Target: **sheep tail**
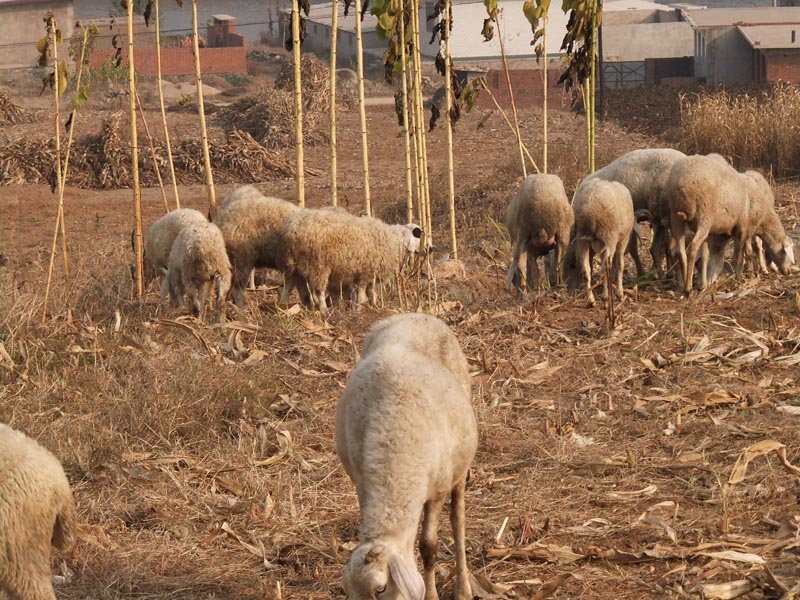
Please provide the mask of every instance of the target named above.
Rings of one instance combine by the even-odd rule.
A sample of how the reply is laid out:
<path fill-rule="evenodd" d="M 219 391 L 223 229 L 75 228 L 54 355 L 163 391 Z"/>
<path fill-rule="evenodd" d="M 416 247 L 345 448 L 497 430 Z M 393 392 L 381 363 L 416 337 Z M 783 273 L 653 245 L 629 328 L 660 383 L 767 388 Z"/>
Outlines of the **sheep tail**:
<path fill-rule="evenodd" d="M 77 517 L 74 502 L 71 497 L 65 502 L 64 502 L 56 517 L 53 533 L 52 543 L 58 549 L 63 552 L 68 552 L 74 547 L 77 537 Z"/>

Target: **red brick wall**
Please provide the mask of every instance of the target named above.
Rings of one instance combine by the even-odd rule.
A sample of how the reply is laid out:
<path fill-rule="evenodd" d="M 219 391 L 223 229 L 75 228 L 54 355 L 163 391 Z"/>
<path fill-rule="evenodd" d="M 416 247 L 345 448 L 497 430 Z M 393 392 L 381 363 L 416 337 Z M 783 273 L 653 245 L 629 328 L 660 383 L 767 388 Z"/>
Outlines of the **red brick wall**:
<path fill-rule="evenodd" d="M 220 73 L 235 73 L 246 74 L 246 49 L 242 47 L 230 47 L 226 48 L 200 48 L 200 55 L 201 66 L 203 74 Z M 194 73 L 194 60 L 191 48 L 163 48 L 161 53 L 162 71 L 163 75 L 188 75 Z M 154 49 L 142 49 L 134 51 L 135 66 L 140 76 L 146 77 L 155 76 L 156 72 L 156 55 Z M 96 52 L 91 55 L 91 68 L 99 68 L 112 52 Z M 127 60 L 123 60 L 123 66 L 127 66 Z"/>
<path fill-rule="evenodd" d="M 515 103 L 518 109 L 537 107 L 541 107 L 543 100 L 543 90 L 542 71 L 530 69 L 519 69 L 510 71 L 510 78 L 513 89 Z M 487 72 L 485 79 L 487 86 L 504 110 L 510 110 L 511 104 L 505 72 L 500 69 L 494 69 Z M 560 70 L 550 69 L 548 73 L 548 108 L 570 110 L 570 97 L 564 94 L 563 87 L 556 87 L 556 83 L 560 75 Z M 483 90 L 478 96 L 477 107 L 483 109 L 494 109 L 495 105 L 491 97 Z"/>
<path fill-rule="evenodd" d="M 780 52 L 772 52 L 766 53 L 765 70 L 766 82 L 776 82 L 779 80 L 796 83 L 800 82 L 800 52 L 792 51 Z"/>

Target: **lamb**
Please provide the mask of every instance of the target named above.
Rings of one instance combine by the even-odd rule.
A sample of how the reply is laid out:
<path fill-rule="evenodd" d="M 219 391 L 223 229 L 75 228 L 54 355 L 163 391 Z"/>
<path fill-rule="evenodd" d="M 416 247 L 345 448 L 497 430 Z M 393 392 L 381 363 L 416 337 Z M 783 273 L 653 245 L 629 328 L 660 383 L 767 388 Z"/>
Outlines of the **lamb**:
<path fill-rule="evenodd" d="M 171 250 L 161 292 L 162 300 L 168 291 L 173 302 L 182 308 L 184 304 L 183 297 L 185 293 L 189 294 L 194 314 L 204 320 L 206 307 L 212 286 L 216 287 L 215 301 L 219 310 L 220 319 L 224 318 L 223 302 L 231 286 L 231 264 L 228 258 L 222 233 L 216 225 L 206 222 L 189 226 L 183 229 L 176 239 Z"/>
<path fill-rule="evenodd" d="M 232 268 L 231 294 L 237 307 L 243 309 L 245 305 L 244 293 L 252 268 L 263 268 L 278 269 L 282 243 L 280 237 L 281 228 L 294 213 L 301 210 L 297 205 L 277 198 L 266 197 L 251 186 L 246 186 L 232 193 L 242 197 L 228 203 L 228 198 L 222 203 L 227 205 L 218 212 L 214 222 L 222 232 Z"/>
<path fill-rule="evenodd" d="M 575 215 L 575 240 L 578 263 L 582 268 L 589 304 L 593 305 L 595 301 L 591 286 L 591 264 L 590 249 L 599 254 L 601 263 L 607 270 L 610 266 L 616 285 L 616 293 L 619 299 L 624 298 L 623 279 L 625 250 L 630 240 L 634 226 L 634 214 L 633 203 L 629 189 L 620 183 L 593 178 L 587 178 L 581 183 L 574 196 L 572 205 Z M 604 279 L 604 293 L 609 294 L 610 283 L 607 275 Z"/>
<path fill-rule="evenodd" d="M 561 261 L 569 241 L 574 219 L 562 181 L 558 176 L 549 174 L 532 174 L 526 178 L 508 206 L 506 217 L 506 226 L 511 238 L 513 257 L 507 276 L 507 285 L 514 284 L 517 289 L 526 289 L 528 275 L 532 273 L 534 287 L 539 287 L 540 277 L 536 261 L 539 256 L 546 256 L 551 250 L 555 250 L 556 282 L 560 281 Z"/>
<path fill-rule="evenodd" d="M 586 179 L 599 179 L 618 182 L 624 185 L 630 191 L 635 211 L 648 210 L 652 216 L 651 223 L 653 238 L 650 250 L 654 267 L 660 270 L 666 250 L 665 243 L 669 215 L 662 199 L 663 190 L 673 165 L 687 155 L 674 149 L 662 148 L 655 149 L 639 149 L 626 153 L 601 169 L 589 175 Z M 644 275 L 644 268 L 638 254 L 637 238 L 632 238 L 628 250 L 635 262 L 638 276 Z"/>
<path fill-rule="evenodd" d="M 0 597 L 3 591 L 14 600 L 56 600 L 51 581 L 51 544 L 63 552 L 68 552 L 75 546 L 77 522 L 74 498 L 62 466 L 56 457 L 28 436 L 0 422 L 0 549 Z"/>
<path fill-rule="evenodd" d="M 419 251 L 422 230 L 416 225 L 388 225 L 377 219 L 366 217 L 355 217 L 344 211 L 316 210 L 304 210 L 289 218 L 280 234 L 283 249 L 281 267 L 287 278 L 286 290 L 295 285 L 308 287 L 311 304 L 327 315 L 326 295 L 329 285 L 342 287 L 353 286 L 357 293 L 356 304 L 366 302 L 368 293 L 371 304 L 376 302 L 374 284 L 378 280 L 388 280 L 400 272 L 406 253 Z M 282 302 L 287 299 L 282 293 Z"/>
<path fill-rule="evenodd" d="M 186 208 L 182 208 L 171 211 L 160 218 L 151 225 L 146 234 L 144 244 L 144 256 L 152 276 L 158 275 L 168 267 L 169 255 L 174 241 L 182 229 L 190 225 L 204 223 L 208 220 L 197 210 Z"/>
<path fill-rule="evenodd" d="M 470 382 L 467 362 L 455 336 L 441 320 L 432 316 L 415 313 L 395 315 L 375 325 L 365 340 L 362 356 L 350 376 L 336 410 L 336 449 L 345 470 L 356 487 L 361 515 L 360 542 L 343 571 L 343 584 L 349 600 L 385 599 L 438 600 L 435 579 L 439 514 L 448 495 L 456 558 L 455 600 L 472 600 L 465 550 L 464 493 L 468 470 L 475 454 L 478 440 L 477 425 L 470 398 Z M 419 545 L 424 567 L 424 580 L 415 568 L 414 545 L 420 514 L 424 513 Z"/>
<path fill-rule="evenodd" d="M 749 193 L 751 177 L 742 176 L 727 163 L 713 156 L 695 155 L 680 160 L 674 165 L 664 191 L 665 199 L 669 206 L 671 230 L 680 258 L 684 292 L 688 295 L 692 290 L 694 269 L 687 266 L 695 264 L 700 249 L 709 236 L 732 236 L 735 242 L 734 267 L 736 272 L 741 271 L 746 243 L 752 237 L 753 227 L 750 221 L 749 210 L 750 204 Z M 705 289 L 708 281 L 706 264 L 700 264 L 700 288 Z M 686 231 L 687 225 L 696 231 L 686 251 Z"/>

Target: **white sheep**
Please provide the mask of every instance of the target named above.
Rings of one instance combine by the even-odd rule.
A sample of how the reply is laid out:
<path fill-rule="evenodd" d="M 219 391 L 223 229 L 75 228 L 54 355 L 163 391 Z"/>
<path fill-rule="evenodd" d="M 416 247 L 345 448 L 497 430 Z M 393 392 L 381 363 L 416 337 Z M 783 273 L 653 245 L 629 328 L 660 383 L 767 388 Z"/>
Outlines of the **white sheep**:
<path fill-rule="evenodd" d="M 586 179 L 599 179 L 621 183 L 628 189 L 631 195 L 635 211 L 648 210 L 652 216 L 651 223 L 653 238 L 650 250 L 654 267 L 660 270 L 666 250 L 666 235 L 669 224 L 669 213 L 663 202 L 662 194 L 673 165 L 687 155 L 676 150 L 667 148 L 656 148 L 652 149 L 639 149 L 626 153 L 604 167 L 589 175 Z M 628 250 L 635 263 L 638 276 L 642 276 L 645 270 L 638 254 L 638 239 L 632 236 Z"/>
<path fill-rule="evenodd" d="M 240 308 L 245 307 L 244 291 L 253 268 L 279 269 L 278 257 L 282 251 L 282 244 L 280 236 L 281 229 L 291 215 L 301 210 L 297 205 L 280 199 L 263 196 L 253 186 L 245 186 L 245 189 L 235 201 L 230 202 L 218 212 L 214 222 L 222 232 L 232 268 L 231 294 L 236 305 Z"/>
<path fill-rule="evenodd" d="M 689 265 L 695 265 L 699 252 L 709 236 L 731 236 L 734 240 L 734 271 L 741 271 L 747 242 L 752 237 L 753 229 L 749 215 L 751 178 L 740 174 L 727 163 L 714 156 L 695 155 L 679 160 L 674 165 L 664 192 L 669 207 L 672 235 L 679 254 L 684 293 L 691 294 L 694 271 Z M 703 290 L 708 284 L 708 267 L 702 259 L 700 269 L 700 286 Z M 686 228 L 694 229 L 694 234 L 687 250 L 686 243 Z"/>
<path fill-rule="evenodd" d="M 758 171 L 748 170 L 743 175 L 753 181 L 748 183 L 749 207 L 749 217 L 753 236 L 752 240 L 756 245 L 759 262 L 762 272 L 768 272 L 767 263 L 774 263 L 780 273 L 788 276 L 791 266 L 795 261 L 792 241 L 786 233 L 775 210 L 775 204 L 774 195 L 768 182 Z M 749 256 L 753 254 L 752 245 L 749 241 L 746 248 Z"/>
<path fill-rule="evenodd" d="M 327 315 L 326 295 L 330 285 L 334 288 L 353 286 L 357 305 L 366 302 L 368 294 L 370 302 L 375 303 L 375 282 L 388 281 L 399 273 L 408 252 L 418 252 L 422 230 L 416 225 L 388 225 L 377 219 L 365 217 L 356 217 L 344 211 L 318 210 L 303 210 L 288 219 L 280 234 L 283 249 L 280 267 L 284 272 L 287 282 L 284 290 L 290 290 L 292 286 L 307 287 L 312 305 Z M 281 301 L 286 301 L 286 297 L 282 292 Z"/>
<path fill-rule="evenodd" d="M 556 266 L 556 282 L 560 282 L 561 261 L 569 241 L 574 218 L 562 181 L 558 176 L 549 174 L 532 174 L 526 178 L 508 206 L 506 217 L 506 224 L 511 240 L 513 257 L 507 273 L 507 286 L 514 284 L 517 289 L 528 289 L 528 275 L 533 274 L 533 287 L 538 287 L 540 279 L 536 261 L 539 256 L 546 256 L 552 249 L 555 253 L 554 262 Z"/>
<path fill-rule="evenodd" d="M 593 305 L 595 301 L 591 286 L 591 250 L 599 254 L 600 262 L 607 274 L 603 277 L 605 294 L 609 294 L 611 282 L 607 279 L 609 267 L 616 284 L 616 294 L 621 300 L 624 296 L 623 279 L 625 250 L 631 238 L 634 227 L 634 211 L 630 191 L 620 183 L 587 178 L 581 184 L 576 191 L 572 205 L 575 215 L 575 242 L 577 259 L 582 271 L 589 304 Z"/>
<path fill-rule="evenodd" d="M 198 211 L 190 208 L 182 208 L 171 211 L 160 218 L 151 225 L 146 234 L 144 244 L 144 257 L 149 270 L 152 276 L 160 275 L 163 269 L 167 269 L 169 256 L 174 241 L 183 228 L 190 225 L 208 222 L 206 217 Z"/>
<path fill-rule="evenodd" d="M 184 304 L 183 296 L 188 292 L 194 314 L 204 320 L 211 289 L 215 287 L 216 293 L 214 299 L 219 311 L 220 319 L 224 318 L 224 300 L 231 286 L 231 265 L 226 250 L 222 233 L 215 224 L 204 221 L 204 223 L 189 226 L 183 229 L 173 244 L 161 291 L 162 300 L 168 291 L 173 302 L 182 308 Z"/>
<path fill-rule="evenodd" d="M 435 571 L 439 514 L 448 495 L 456 561 L 455 599 L 472 600 L 465 550 L 464 493 L 468 469 L 475 455 L 478 439 L 476 419 L 472 408 L 468 365 L 454 334 L 441 320 L 423 313 L 395 315 L 375 325 L 366 338 L 362 356 L 352 372 L 336 410 L 336 445 L 338 454 L 357 491 L 361 515 L 360 542 L 344 569 L 343 584 L 349 600 L 385 599 L 436 600 Z M 416 569 L 414 545 L 421 512 L 423 517 L 419 546 L 424 568 L 424 580 Z"/>
<path fill-rule="evenodd" d="M 74 498 L 62 466 L 56 457 L 28 436 L 0 422 L 0 597 L 3 591 L 15 600 L 55 600 L 51 579 L 51 544 L 63 552 L 69 552 L 75 544 L 77 523 Z"/>

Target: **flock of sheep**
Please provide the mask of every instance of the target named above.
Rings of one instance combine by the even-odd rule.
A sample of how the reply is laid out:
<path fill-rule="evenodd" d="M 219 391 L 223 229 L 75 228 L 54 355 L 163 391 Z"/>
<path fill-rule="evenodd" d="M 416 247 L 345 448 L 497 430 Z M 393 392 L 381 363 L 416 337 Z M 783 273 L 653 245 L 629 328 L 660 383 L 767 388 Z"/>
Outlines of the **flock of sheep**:
<path fill-rule="evenodd" d="M 773 192 L 764 177 L 756 171 L 738 172 L 721 156 L 716 154 L 687 156 L 673 149 L 643 149 L 630 152 L 585 178 L 578 187 L 570 204 L 562 182 L 557 176 L 544 174 L 531 175 L 526 179 L 508 207 L 506 222 L 513 246 L 513 259 L 508 271 L 508 283 L 527 290 L 529 278 L 538 287 L 540 277 L 536 261 L 537 256 L 547 256 L 551 279 L 559 281 L 563 276 L 572 287 L 583 281 L 590 305 L 594 303 L 591 282 L 591 252 L 598 253 L 602 264 L 611 270 L 617 296 L 623 297 L 623 254 L 631 253 L 639 276 L 645 272 L 638 254 L 639 222 L 650 221 L 653 232 L 651 252 L 654 268 L 663 276 L 664 260 L 677 270 L 679 288 L 688 295 L 692 292 L 694 272 L 697 267 L 701 291 L 720 276 L 724 268 L 724 253 L 730 241 L 734 241 L 733 271 L 739 273 L 747 258 L 755 268 L 768 273 L 770 266 L 786 276 L 795 262 L 792 241 L 787 235 L 775 210 Z M 688 230 L 694 232 L 687 250 L 686 235 Z M 610 282 L 603 280 L 606 294 Z"/>
<path fill-rule="evenodd" d="M 243 310 L 245 303 L 244 292 L 254 268 L 276 269 L 283 273 L 285 282 L 280 293 L 281 303 L 287 303 L 294 288 L 304 302 L 326 314 L 329 292 L 335 298 L 334 291 L 350 290 L 354 303 L 375 302 L 378 282 L 391 280 L 400 270 L 407 254 L 419 251 L 422 232 L 417 225 L 389 225 L 372 217 L 357 217 L 340 208 L 305 209 L 281 199 L 263 196 L 256 188 L 248 185 L 237 189 L 226 197 L 212 224 L 195 209 L 178 209 L 166 214 L 151 226 L 145 237 L 145 259 L 152 274 L 163 274 L 161 293 L 162 300 L 168 292 L 174 303 L 182 308 L 184 293 L 189 295 L 194 313 L 203 316 L 212 291 L 222 317 L 224 313 L 223 304 L 228 292 L 238 308 Z"/>
<path fill-rule="evenodd" d="M 467 362 L 454 334 L 441 320 L 423 313 L 399 314 L 378 322 L 370 331 L 337 406 L 335 446 L 345 470 L 356 486 L 361 516 L 360 542 L 343 571 L 343 585 L 350 600 L 383 599 L 438 600 L 435 584 L 438 521 L 444 503 L 449 497 L 456 563 L 455 599 L 472 599 L 465 549 L 464 488 L 477 445 L 478 435 Z M 704 287 L 722 272 L 724 251 L 731 238 L 735 243 L 734 269 L 741 269 L 746 257 L 765 270 L 772 264 L 785 275 L 794 262 L 792 245 L 775 212 L 773 194 L 765 179 L 756 172 L 737 173 L 721 156 L 686 156 L 674 150 L 654 149 L 632 151 L 582 181 L 570 205 L 561 180 L 553 175 L 528 176 L 508 207 L 507 222 L 514 254 L 507 280 L 524 289 L 528 278 L 539 284 L 536 256 L 550 256 L 549 273 L 556 281 L 579 268 L 591 302 L 590 251 L 598 253 L 604 264 L 613 269 L 617 295 L 622 295 L 623 253 L 631 252 L 640 273 L 644 270 L 637 253 L 637 220 L 650 220 L 654 232 L 651 252 L 656 269 L 662 269 L 665 255 L 679 256 L 683 291 L 691 292 L 695 260 L 699 257 L 700 286 Z M 212 292 L 220 306 L 229 292 L 240 308 L 252 269 L 263 267 L 281 270 L 285 277 L 282 301 L 296 288 L 304 301 L 325 313 L 329 294 L 349 288 L 354 303 L 375 302 L 376 285 L 397 275 L 408 252 L 420 251 L 422 232 L 415 225 L 388 225 L 376 219 L 352 216 L 341 209 L 302 209 L 290 203 L 262 195 L 248 185 L 227 196 L 213 224 L 193 209 L 177 209 L 158 220 L 148 232 L 144 249 L 151 271 L 163 274 L 162 292 L 181 305 L 187 292 L 195 312 L 201 315 Z M 68 551 L 76 540 L 76 511 L 71 489 L 58 459 L 26 435 L 0 423 L 0 590 L 19 600 L 54 600 L 50 571 L 50 544 Z M 414 548 L 421 514 L 422 526 L 419 542 L 425 577 L 417 572 Z M 695 232 L 686 250 L 686 228 Z M 668 230 L 674 242 L 668 251 Z"/>

